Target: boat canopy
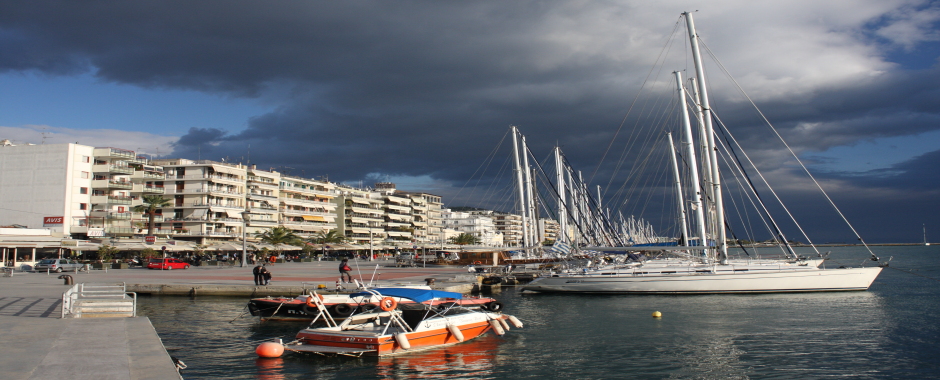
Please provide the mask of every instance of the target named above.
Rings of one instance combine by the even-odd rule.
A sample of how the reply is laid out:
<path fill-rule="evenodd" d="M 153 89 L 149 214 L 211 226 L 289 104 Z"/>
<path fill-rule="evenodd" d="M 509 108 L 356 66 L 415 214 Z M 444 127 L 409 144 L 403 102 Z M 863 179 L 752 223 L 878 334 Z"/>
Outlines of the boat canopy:
<path fill-rule="evenodd" d="M 367 297 L 373 295 L 373 291 L 385 296 L 399 297 L 412 300 L 416 302 L 421 303 L 434 298 L 445 298 L 462 299 L 462 294 L 453 292 L 425 289 L 403 288 L 376 288 L 366 292 L 360 292 L 349 295 L 351 297 L 363 296 Z"/>

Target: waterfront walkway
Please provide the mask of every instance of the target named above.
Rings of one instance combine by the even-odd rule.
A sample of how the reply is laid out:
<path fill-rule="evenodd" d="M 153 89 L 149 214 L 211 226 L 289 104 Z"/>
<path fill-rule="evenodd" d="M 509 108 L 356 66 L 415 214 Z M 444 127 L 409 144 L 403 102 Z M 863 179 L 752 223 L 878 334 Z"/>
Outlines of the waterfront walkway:
<path fill-rule="evenodd" d="M 174 365 L 147 316 L 132 318 L 112 318 L 60 319 L 62 293 L 71 288 L 56 274 L 16 272 L 13 276 L 0 278 L 0 347 L 4 347 L 4 354 L 0 356 L 0 379 L 129 379 L 138 380 L 179 378 Z M 244 296 L 246 291 L 252 294 L 262 294 L 266 288 L 274 292 L 283 289 L 316 288 L 320 283 L 332 291 L 338 278 L 338 262 L 282 263 L 267 266 L 274 276 L 269 287 L 256 287 L 253 282 L 252 267 L 225 266 L 195 267 L 185 270 L 149 270 L 141 268 L 70 273 L 75 283 L 126 283 L 129 288 L 154 289 L 176 287 L 214 290 L 214 295 Z M 465 268 L 429 266 L 425 268 L 393 267 L 393 261 L 361 262 L 353 266 L 353 276 L 367 282 L 374 279 L 387 284 L 402 282 L 424 284 L 426 278 L 435 278 L 438 284 L 447 284 L 449 280 L 467 273 Z"/>

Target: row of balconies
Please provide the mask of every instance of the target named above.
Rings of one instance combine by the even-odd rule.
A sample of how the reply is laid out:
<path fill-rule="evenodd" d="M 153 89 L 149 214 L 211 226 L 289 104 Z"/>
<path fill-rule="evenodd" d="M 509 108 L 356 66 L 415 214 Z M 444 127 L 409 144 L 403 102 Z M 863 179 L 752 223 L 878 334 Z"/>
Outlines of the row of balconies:
<path fill-rule="evenodd" d="M 104 164 L 96 164 L 92 166 L 92 171 L 95 173 L 110 173 L 125 174 L 129 175 L 134 173 L 135 169 L 129 166 L 125 163 L 119 164 L 109 163 L 111 164 L 106 163 Z"/>
<path fill-rule="evenodd" d="M 182 189 L 171 188 L 167 188 L 166 193 L 169 194 L 202 194 L 207 193 L 212 194 L 216 194 L 237 195 L 242 196 L 246 193 L 236 190 L 230 190 L 214 188 Z"/>

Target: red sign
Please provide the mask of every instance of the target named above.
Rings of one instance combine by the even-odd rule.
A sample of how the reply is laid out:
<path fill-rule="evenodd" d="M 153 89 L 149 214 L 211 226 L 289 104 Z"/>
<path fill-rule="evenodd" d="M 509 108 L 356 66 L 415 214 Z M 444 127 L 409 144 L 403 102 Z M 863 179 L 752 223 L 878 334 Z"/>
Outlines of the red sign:
<path fill-rule="evenodd" d="M 156 237 L 151 235 L 149 236 L 145 236 L 145 242 L 148 243 L 155 243 Z"/>
<path fill-rule="evenodd" d="M 60 216 L 56 216 L 58 217 L 44 217 L 43 222 L 44 226 L 53 225 L 62 225 L 64 217 Z"/>

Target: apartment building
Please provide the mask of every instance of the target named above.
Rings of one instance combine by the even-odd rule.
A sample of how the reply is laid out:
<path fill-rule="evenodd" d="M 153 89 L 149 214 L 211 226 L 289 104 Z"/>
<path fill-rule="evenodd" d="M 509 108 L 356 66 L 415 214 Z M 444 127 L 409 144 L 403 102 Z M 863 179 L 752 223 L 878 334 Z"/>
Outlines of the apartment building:
<path fill-rule="evenodd" d="M 297 235 L 303 238 L 310 238 L 319 233 L 323 233 L 337 229 L 337 204 L 333 201 L 337 196 L 336 185 L 327 181 L 285 176 L 280 176 L 278 201 L 281 225 L 291 230 Z"/>
<path fill-rule="evenodd" d="M 336 222 L 338 231 L 342 231 L 345 237 L 349 239 L 351 243 L 363 245 L 375 244 L 385 241 L 388 237 L 385 230 L 385 201 L 380 194 L 366 189 L 360 189 L 338 184 L 336 188 L 337 196 L 333 201 L 337 206 L 336 210 L 337 214 Z"/>
<path fill-rule="evenodd" d="M 553 242 L 557 241 L 560 231 L 560 225 L 555 219 L 542 218 L 538 220 L 538 235 L 541 239 L 542 243 L 549 241 Z"/>
<path fill-rule="evenodd" d="M 74 144 L 15 145 L 8 140 L 2 140 L 0 144 L 0 210 L 0 225 L 17 225 L 32 228 L 46 228 L 52 231 L 53 236 L 64 237 L 85 237 L 88 232 L 88 218 L 92 209 L 92 189 L 94 147 Z"/>
<path fill-rule="evenodd" d="M 457 212 L 445 208 L 442 212 L 442 223 L 446 229 L 454 230 L 457 234 L 468 233 L 477 237 L 481 242 L 480 244 L 485 246 L 500 247 L 505 245 L 503 234 L 497 230 L 491 211 Z"/>
<path fill-rule="evenodd" d="M 204 160 L 195 161 L 186 159 L 160 159 L 150 162 L 154 165 L 162 166 L 166 174 L 165 187 L 165 198 L 171 199 L 171 205 L 158 211 L 163 217 L 163 222 L 157 224 L 159 230 L 154 234 L 161 235 L 173 235 L 178 239 L 196 241 L 203 243 L 218 241 L 241 239 L 243 224 L 242 213 L 246 211 L 246 197 L 247 169 L 244 165 Z"/>
<path fill-rule="evenodd" d="M 280 173 L 272 170 L 259 170 L 255 164 L 247 169 L 247 181 L 246 186 L 247 190 L 246 199 L 247 212 L 246 229 L 247 235 L 252 236 L 278 226 L 280 220 L 279 207 L 280 187 L 281 177 Z"/>
<path fill-rule="evenodd" d="M 521 247 L 523 244 L 523 231 L 522 218 L 520 215 L 516 214 L 497 212 L 493 212 L 492 215 L 496 229 L 503 234 L 505 245 L 509 247 Z"/>

